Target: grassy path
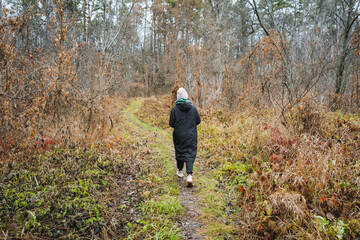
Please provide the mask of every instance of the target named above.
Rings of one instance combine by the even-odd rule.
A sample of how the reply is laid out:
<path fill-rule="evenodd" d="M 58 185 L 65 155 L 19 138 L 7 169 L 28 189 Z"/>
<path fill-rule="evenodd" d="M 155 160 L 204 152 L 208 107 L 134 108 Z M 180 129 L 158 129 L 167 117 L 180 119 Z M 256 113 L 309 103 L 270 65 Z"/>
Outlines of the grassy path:
<path fill-rule="evenodd" d="M 175 175 L 176 168 L 175 167 L 174 152 L 172 142 L 171 135 L 162 129 L 154 127 L 153 126 L 140 121 L 135 115 L 144 102 L 141 100 L 134 100 L 123 112 L 126 117 L 138 134 L 143 136 L 149 139 L 151 147 L 160 158 L 155 159 L 162 162 L 159 163 L 163 165 L 165 170 L 161 176 L 161 180 L 159 180 L 159 189 L 155 189 L 155 192 L 161 193 L 159 195 L 155 194 L 151 195 L 154 196 L 148 202 L 154 201 L 160 205 L 164 206 L 168 205 L 166 201 L 175 198 L 175 203 L 179 203 L 184 210 L 181 214 L 179 214 L 178 224 L 181 229 L 177 234 L 179 238 L 188 239 L 204 239 L 198 232 L 201 232 L 201 228 L 203 225 L 198 218 L 200 214 L 199 203 L 198 198 L 193 194 L 197 191 L 196 188 L 187 188 L 186 186 L 185 179 L 178 179 Z"/>
<path fill-rule="evenodd" d="M 216 173 L 207 167 L 200 150 L 194 166 L 194 188 L 186 188 L 185 178 L 180 179 L 175 175 L 176 167 L 174 156 L 174 152 L 171 134 L 164 130 L 153 126 L 138 119 L 136 113 L 143 107 L 144 99 L 132 101 L 124 111 L 124 115 L 135 131 L 135 135 L 147 138 L 153 151 L 153 160 L 159 164 L 150 170 L 157 174 L 159 178 L 157 188 L 152 190 L 151 198 L 147 202 L 155 202 L 163 207 L 163 211 L 157 211 L 157 214 L 163 214 L 161 219 L 166 219 L 167 211 L 167 203 L 170 199 L 177 209 L 181 209 L 178 215 L 171 219 L 178 229 L 174 231 L 174 239 L 241 239 L 236 234 L 236 217 L 227 209 L 231 200 L 231 194 L 225 188 L 221 187 L 215 177 Z M 170 239 L 168 236 L 162 239 Z"/>

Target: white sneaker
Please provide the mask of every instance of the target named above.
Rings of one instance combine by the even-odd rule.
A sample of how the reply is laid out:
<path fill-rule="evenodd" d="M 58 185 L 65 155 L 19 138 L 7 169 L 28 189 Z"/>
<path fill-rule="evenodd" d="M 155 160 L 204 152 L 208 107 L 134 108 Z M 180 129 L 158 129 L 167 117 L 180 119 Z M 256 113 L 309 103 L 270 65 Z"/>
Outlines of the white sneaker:
<path fill-rule="evenodd" d="M 184 175 L 183 171 L 180 171 L 178 169 L 176 175 L 180 178 L 184 177 Z"/>
<path fill-rule="evenodd" d="M 188 187 L 192 187 L 193 186 L 192 175 L 190 174 L 187 175 L 187 180 L 186 180 Z"/>

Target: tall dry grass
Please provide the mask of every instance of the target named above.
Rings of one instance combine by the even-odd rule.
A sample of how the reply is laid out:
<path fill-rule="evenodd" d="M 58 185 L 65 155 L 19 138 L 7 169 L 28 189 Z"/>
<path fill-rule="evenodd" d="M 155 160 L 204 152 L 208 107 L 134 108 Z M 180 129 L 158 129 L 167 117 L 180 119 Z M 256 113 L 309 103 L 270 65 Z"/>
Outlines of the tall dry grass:
<path fill-rule="evenodd" d="M 232 113 L 225 110 L 202 110 L 203 123 L 200 127 L 200 142 L 199 146 L 200 156 L 206 165 L 222 174 L 220 181 L 231 189 L 237 188 L 237 205 L 240 209 L 235 219 L 241 219 L 238 223 L 239 233 L 246 239 L 354 239 L 359 235 L 360 223 L 359 194 L 360 118 L 357 114 L 344 114 L 340 112 L 331 112 L 307 99 L 286 113 L 285 118 L 279 118 L 275 109 L 256 109 L 250 108 Z M 234 178 L 247 176 L 246 183 L 234 183 Z M 244 170 L 235 169 L 240 164 L 245 165 Z"/>

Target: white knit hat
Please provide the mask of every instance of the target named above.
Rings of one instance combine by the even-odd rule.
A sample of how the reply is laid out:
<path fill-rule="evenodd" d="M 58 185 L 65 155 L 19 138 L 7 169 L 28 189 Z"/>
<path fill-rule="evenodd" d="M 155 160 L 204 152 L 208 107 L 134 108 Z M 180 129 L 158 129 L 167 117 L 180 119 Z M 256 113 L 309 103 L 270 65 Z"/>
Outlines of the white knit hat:
<path fill-rule="evenodd" d="M 184 99 L 188 99 L 188 94 L 184 88 L 179 88 L 177 92 L 177 99 L 184 98 Z"/>

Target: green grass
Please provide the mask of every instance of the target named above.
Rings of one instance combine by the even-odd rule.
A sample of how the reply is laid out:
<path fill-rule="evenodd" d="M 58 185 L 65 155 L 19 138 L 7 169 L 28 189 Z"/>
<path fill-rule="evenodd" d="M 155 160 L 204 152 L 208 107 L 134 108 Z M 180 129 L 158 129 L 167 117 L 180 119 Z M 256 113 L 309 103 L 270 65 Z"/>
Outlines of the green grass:
<path fill-rule="evenodd" d="M 90 235 L 95 231 L 100 231 L 104 224 L 108 224 L 112 216 L 124 216 L 117 223 L 118 225 L 111 230 L 120 236 L 120 226 L 132 221 L 125 216 L 130 209 L 130 205 L 124 205 L 123 209 L 118 209 L 115 203 L 103 200 L 110 196 L 130 203 L 130 197 L 112 181 L 117 175 L 130 174 L 132 170 L 124 166 L 122 159 L 110 157 L 107 151 L 91 147 L 92 148 L 58 149 L 43 154 L 35 155 L 25 162 L 13 162 L 11 168 L 1 168 L 0 173 L 3 177 L 0 184 L 3 189 L 0 193 L 0 229 L 6 232 L 11 224 L 17 226 L 16 230 L 11 232 L 11 237 L 28 235 L 43 238 L 57 238 L 66 236 L 67 239 L 78 239 Z M 108 204 L 113 204 L 111 209 Z M 62 229 L 67 229 L 65 233 Z"/>
<path fill-rule="evenodd" d="M 174 174 L 176 169 L 170 149 L 168 145 L 171 143 L 171 135 L 163 130 L 142 122 L 135 115 L 142 104 L 144 100 L 137 100 L 130 103 L 128 107 L 123 112 L 130 121 L 132 130 L 133 128 L 141 138 L 144 138 L 150 142 L 150 148 L 152 152 L 148 159 L 149 163 L 149 173 L 145 180 L 153 183 L 151 193 L 146 195 L 144 203 L 139 206 L 144 215 L 144 219 L 139 220 L 137 225 L 128 226 L 132 233 L 127 239 L 135 239 L 146 236 L 149 239 L 180 239 L 178 234 L 181 230 L 177 223 L 179 218 L 185 211 L 178 200 L 179 190 L 176 179 Z"/>
<path fill-rule="evenodd" d="M 200 219 L 206 225 L 202 231 L 202 232 L 211 239 L 223 239 L 227 237 L 231 236 L 234 229 L 232 221 L 227 215 L 224 210 L 226 205 L 226 198 L 225 191 L 220 190 L 218 186 L 218 182 L 210 172 L 206 174 L 199 175 L 197 179 L 197 183 L 200 187 L 199 186 L 200 191 L 196 194 L 202 207 Z"/>
<path fill-rule="evenodd" d="M 176 196 L 173 196 L 169 194 L 166 194 L 161 196 L 157 199 L 151 199 L 143 204 L 142 209 L 144 213 L 144 214 L 165 215 L 170 218 L 174 218 L 184 213 L 184 210 Z"/>
<path fill-rule="evenodd" d="M 154 133 L 157 134 L 158 134 L 169 139 L 171 139 L 171 134 L 170 134 L 165 131 L 161 129 L 145 123 L 141 121 L 137 118 L 135 114 L 139 111 L 139 109 L 143 103 L 144 100 L 142 99 L 131 102 L 131 104 L 122 112 L 129 115 L 130 119 L 133 123 L 139 127 Z"/>

